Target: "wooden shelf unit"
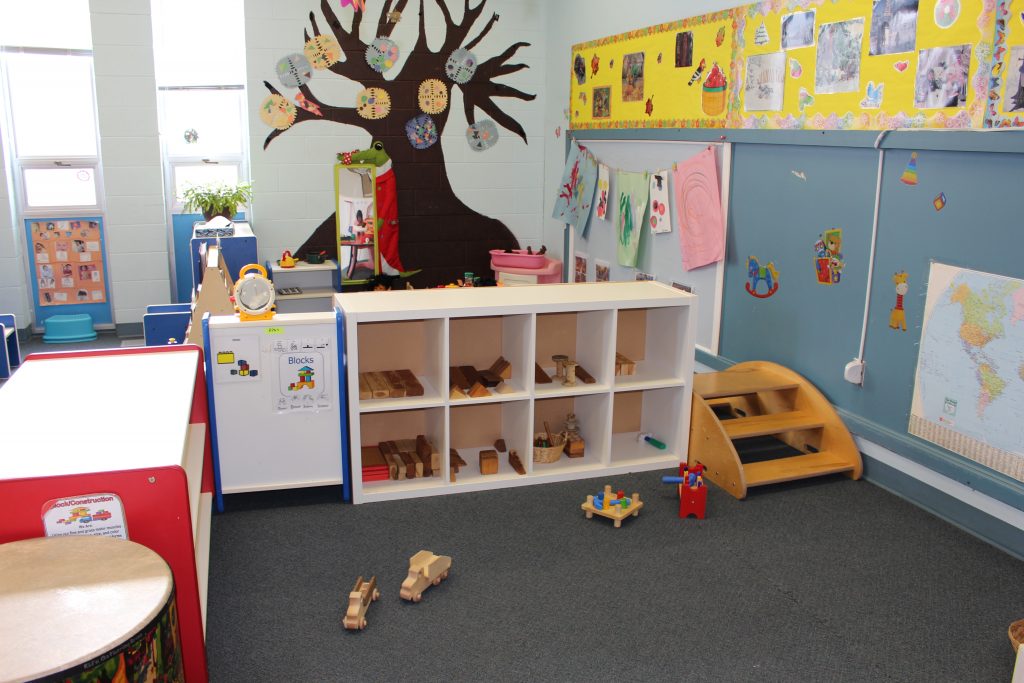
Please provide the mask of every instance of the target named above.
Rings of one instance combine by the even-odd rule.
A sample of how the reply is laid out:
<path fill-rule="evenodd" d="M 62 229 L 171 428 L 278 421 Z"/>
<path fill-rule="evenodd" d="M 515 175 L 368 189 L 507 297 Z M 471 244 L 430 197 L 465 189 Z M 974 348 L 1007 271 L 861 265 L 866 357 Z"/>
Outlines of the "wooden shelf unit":
<path fill-rule="evenodd" d="M 339 269 L 337 261 L 329 259 L 320 264 L 310 264 L 300 260 L 291 268 L 283 268 L 275 261 L 268 261 L 266 265 L 269 277 L 277 289 L 294 288 L 302 289 L 300 293 L 285 294 L 277 293 L 275 299 L 277 313 L 286 313 L 329 312 L 332 307 L 332 298 L 340 289 Z"/>
<path fill-rule="evenodd" d="M 696 296 L 653 282 L 559 284 L 506 288 L 449 289 L 353 293 L 334 297 L 345 322 L 350 450 L 354 454 L 383 440 L 411 439 L 423 433 L 442 455 L 441 477 L 363 482 L 359 458 L 352 461 L 353 502 L 359 503 L 560 481 L 674 467 L 686 460 L 694 354 Z M 500 355 L 512 363 L 511 393 L 490 392 L 486 397 L 449 398 L 449 367 L 464 365 L 487 369 Z M 575 412 L 586 444 L 583 458 L 562 457 L 554 463 L 533 463 L 532 439 L 546 420 L 553 432 L 562 431 L 567 412 Z M 424 396 L 359 401 L 359 372 L 410 368 L 424 386 Z M 535 383 L 535 364 L 554 374 L 553 354 L 564 354 L 577 361 L 596 379 L 592 385 L 579 381 L 575 387 Z M 509 465 L 507 453 L 500 453 L 498 474 L 481 475 L 478 454 L 500 438 L 519 455 L 527 474 L 520 475 Z M 615 352 L 620 349 L 638 363 L 636 375 L 615 378 Z M 449 476 L 449 452 L 453 447 L 467 463 L 451 482 Z M 668 446 L 662 451 L 636 437 L 647 431 Z"/>

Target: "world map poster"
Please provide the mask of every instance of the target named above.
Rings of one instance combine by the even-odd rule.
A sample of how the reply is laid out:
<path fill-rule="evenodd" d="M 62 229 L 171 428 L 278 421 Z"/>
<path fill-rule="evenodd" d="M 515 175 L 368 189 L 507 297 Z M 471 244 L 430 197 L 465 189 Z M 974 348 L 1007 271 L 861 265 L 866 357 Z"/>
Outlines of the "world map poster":
<path fill-rule="evenodd" d="M 930 271 L 910 421 L 909 432 L 1018 480 L 1024 481 L 1024 307 L 1024 281 L 932 262 Z"/>

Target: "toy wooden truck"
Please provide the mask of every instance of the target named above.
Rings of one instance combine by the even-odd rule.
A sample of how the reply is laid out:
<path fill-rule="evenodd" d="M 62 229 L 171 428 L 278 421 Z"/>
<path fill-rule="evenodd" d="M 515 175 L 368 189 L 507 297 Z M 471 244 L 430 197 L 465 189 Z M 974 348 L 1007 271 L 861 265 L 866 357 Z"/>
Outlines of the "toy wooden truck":
<path fill-rule="evenodd" d="M 343 624 L 346 629 L 364 629 L 367 624 L 365 616 L 370 603 L 377 600 L 380 596 L 376 583 L 376 576 L 372 577 L 368 583 L 360 576 L 357 580 L 353 589 L 349 594 L 349 602 L 347 612 L 343 619 Z"/>
<path fill-rule="evenodd" d="M 431 585 L 439 585 L 441 581 L 448 577 L 452 560 L 449 556 L 439 556 L 428 550 L 421 550 L 410 558 L 409 574 L 401 586 L 400 593 L 401 598 L 415 602 L 419 602 L 425 589 Z"/>

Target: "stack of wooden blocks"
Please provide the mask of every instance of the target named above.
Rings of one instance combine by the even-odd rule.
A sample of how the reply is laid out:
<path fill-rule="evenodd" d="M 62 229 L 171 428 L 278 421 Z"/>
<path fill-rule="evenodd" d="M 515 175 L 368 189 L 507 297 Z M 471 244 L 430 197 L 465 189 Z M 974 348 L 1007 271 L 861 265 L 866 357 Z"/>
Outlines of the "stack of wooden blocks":
<path fill-rule="evenodd" d="M 413 439 L 379 442 L 378 446 L 362 447 L 363 481 L 402 480 L 423 477 L 440 476 L 441 464 L 440 455 L 430 442 L 422 434 Z"/>
<path fill-rule="evenodd" d="M 511 379 L 512 370 L 511 363 L 500 356 L 488 369 L 480 371 L 471 366 L 453 366 L 449 367 L 450 387 L 450 398 L 454 399 L 470 397 L 479 398 L 492 396 L 491 389 L 499 393 L 508 393 L 512 390 L 504 381 Z"/>
<path fill-rule="evenodd" d="M 412 397 L 423 396 L 425 390 L 410 369 L 402 369 L 391 371 L 363 372 L 359 373 L 359 400 Z"/>
<path fill-rule="evenodd" d="M 630 376 L 635 375 L 636 369 L 636 363 L 620 353 L 616 352 L 615 376 Z"/>

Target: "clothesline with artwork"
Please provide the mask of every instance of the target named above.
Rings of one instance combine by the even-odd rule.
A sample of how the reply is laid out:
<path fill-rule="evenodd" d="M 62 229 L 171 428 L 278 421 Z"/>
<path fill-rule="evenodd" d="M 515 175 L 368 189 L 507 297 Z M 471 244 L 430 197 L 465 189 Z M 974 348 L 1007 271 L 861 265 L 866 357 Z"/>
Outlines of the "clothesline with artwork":
<path fill-rule="evenodd" d="M 642 235 L 648 231 L 653 235 L 672 232 L 672 204 L 675 208 L 683 269 L 691 270 L 723 260 L 725 251 L 724 226 L 716 156 L 710 147 L 685 161 L 674 164 L 672 170 L 628 171 L 609 167 L 573 139 L 559 187 L 552 217 L 571 225 L 579 235 L 586 237 L 588 226 L 592 230 L 614 228 L 617 233 L 617 260 L 621 266 L 635 268 Z"/>

